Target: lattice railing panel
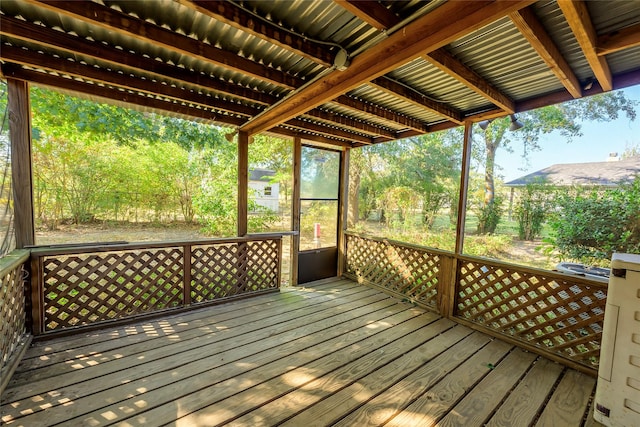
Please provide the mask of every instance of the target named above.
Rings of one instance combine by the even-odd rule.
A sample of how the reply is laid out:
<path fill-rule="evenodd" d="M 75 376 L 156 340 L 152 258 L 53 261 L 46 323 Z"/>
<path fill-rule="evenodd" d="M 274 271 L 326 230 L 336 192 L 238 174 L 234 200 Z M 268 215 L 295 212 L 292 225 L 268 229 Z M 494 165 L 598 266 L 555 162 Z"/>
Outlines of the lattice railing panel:
<path fill-rule="evenodd" d="M 141 313 L 183 305 L 183 255 L 182 248 L 163 248 L 122 252 L 103 252 L 43 258 L 44 314 L 44 329 L 48 331 L 106 320 L 110 320 Z"/>
<path fill-rule="evenodd" d="M 548 275 L 543 272 L 531 272 L 488 262 L 460 260 L 458 266 L 458 276 L 457 315 L 471 321 L 493 329 L 510 337 L 592 368 L 598 365 L 606 296 L 606 286 L 588 285 L 577 280 L 573 281 Z"/>
<path fill-rule="evenodd" d="M 191 300 L 195 303 L 203 302 L 278 287 L 279 261 L 279 240 L 258 240 L 256 241 L 199 246 L 192 248 L 192 271 Z"/>
<path fill-rule="evenodd" d="M 364 280 L 404 296 L 408 299 L 432 307 L 436 307 L 437 301 L 437 287 L 439 279 L 441 256 L 426 249 L 400 243 L 367 238 L 355 235 L 347 234 L 346 272 L 358 280 Z"/>
<path fill-rule="evenodd" d="M 25 325 L 25 294 L 24 285 L 25 271 L 21 263 L 6 271 L 0 279 L 0 353 L 1 358 L 0 368 L 5 365 L 22 339 L 26 332 Z"/>

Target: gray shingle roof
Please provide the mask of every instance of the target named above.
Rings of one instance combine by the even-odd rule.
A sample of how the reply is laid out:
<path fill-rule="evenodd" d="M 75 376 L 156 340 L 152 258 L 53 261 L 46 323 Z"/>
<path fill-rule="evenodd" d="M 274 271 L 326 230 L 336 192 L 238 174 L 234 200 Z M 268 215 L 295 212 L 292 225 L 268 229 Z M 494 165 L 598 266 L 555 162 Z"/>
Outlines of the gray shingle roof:
<path fill-rule="evenodd" d="M 637 156 L 618 161 L 560 164 L 556 164 L 524 176 L 506 183 L 505 186 L 510 187 L 515 187 L 524 186 L 533 183 L 544 183 L 556 186 L 569 186 L 573 185 L 590 186 L 617 186 L 623 183 L 631 183 L 640 173 L 640 156 Z"/>

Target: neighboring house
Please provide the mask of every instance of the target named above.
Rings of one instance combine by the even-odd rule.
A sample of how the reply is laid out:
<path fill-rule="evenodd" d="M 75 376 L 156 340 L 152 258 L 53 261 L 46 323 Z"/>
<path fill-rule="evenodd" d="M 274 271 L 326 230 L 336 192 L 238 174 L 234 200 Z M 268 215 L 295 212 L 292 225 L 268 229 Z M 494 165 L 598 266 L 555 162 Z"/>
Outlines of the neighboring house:
<path fill-rule="evenodd" d="M 580 186 L 603 187 L 616 187 L 623 183 L 631 183 L 640 173 L 640 155 L 621 160 L 615 160 L 613 155 L 608 161 L 602 162 L 556 164 L 524 176 L 506 183 L 505 186 L 513 188 L 522 187 L 534 183 L 544 183 L 551 186 L 559 187 L 576 185 Z"/>
<path fill-rule="evenodd" d="M 257 204 L 267 208 L 275 212 L 279 212 L 279 184 L 271 181 L 275 175 L 275 171 L 263 169 L 251 169 L 249 172 L 249 188 L 255 190 L 254 195 L 250 195 Z"/>
<path fill-rule="evenodd" d="M 636 177 L 640 176 L 640 155 L 621 160 L 617 157 L 617 153 L 612 153 L 607 161 L 599 162 L 556 164 L 503 184 L 511 189 L 508 214 L 510 220 L 512 216 L 515 189 L 524 187 L 529 184 L 537 183 L 555 187 L 581 186 L 586 187 L 614 188 L 622 184 L 632 183 Z"/>

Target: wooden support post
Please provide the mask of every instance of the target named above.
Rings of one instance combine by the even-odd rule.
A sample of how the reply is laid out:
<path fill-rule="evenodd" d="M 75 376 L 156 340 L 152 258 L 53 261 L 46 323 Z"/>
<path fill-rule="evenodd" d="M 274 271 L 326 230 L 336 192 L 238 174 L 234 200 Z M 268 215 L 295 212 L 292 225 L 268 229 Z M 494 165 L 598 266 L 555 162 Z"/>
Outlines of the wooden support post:
<path fill-rule="evenodd" d="M 301 159 L 302 145 L 301 138 L 295 136 L 293 143 L 293 179 L 291 221 L 293 234 L 291 238 L 290 269 L 291 267 L 290 283 L 292 287 L 298 285 L 298 256 L 300 245 L 300 205 L 301 165 Z"/>
<path fill-rule="evenodd" d="M 11 158 L 14 214 L 16 249 L 35 244 L 34 222 L 32 165 L 31 146 L 31 130 L 29 88 L 28 82 L 7 78 L 8 92 L 8 112 L 11 143 Z"/>
<path fill-rule="evenodd" d="M 184 245 L 183 250 L 183 306 L 190 306 L 192 302 L 191 299 L 191 281 L 192 279 L 191 264 L 192 258 L 191 260 L 192 245 Z"/>
<path fill-rule="evenodd" d="M 465 124 L 459 194 L 457 222 L 456 225 L 456 234 L 455 253 L 453 257 L 441 257 L 442 260 L 438 286 L 438 304 L 441 315 L 445 317 L 450 317 L 455 316 L 457 289 L 457 284 L 458 256 L 462 254 L 464 242 L 467 200 L 469 183 L 469 176 L 471 156 L 472 138 L 473 123 L 468 120 Z"/>
<path fill-rule="evenodd" d="M 43 262 L 43 258 L 39 256 L 31 256 L 31 292 L 30 296 L 31 312 L 31 332 L 34 336 L 41 335 L 44 331 L 45 316 L 44 309 L 44 300 L 43 277 L 44 273 Z"/>
<path fill-rule="evenodd" d="M 238 176 L 237 215 L 237 234 L 240 238 L 246 236 L 248 232 L 248 175 L 249 171 L 248 162 L 248 154 L 249 136 L 247 132 L 240 131 L 238 137 Z"/>
<path fill-rule="evenodd" d="M 350 148 L 346 148 L 341 153 L 339 190 L 338 211 L 338 232 L 337 241 L 338 251 L 337 276 L 340 277 L 344 274 L 346 263 L 346 238 L 345 233 L 347 226 L 348 204 L 349 171 L 350 153 Z"/>
<path fill-rule="evenodd" d="M 438 275 L 437 296 L 437 302 L 440 315 L 449 319 L 454 314 L 454 310 L 456 286 L 456 264 L 457 258 L 454 256 L 440 255 L 440 269 Z"/>
<path fill-rule="evenodd" d="M 466 214 L 467 198 L 471 155 L 472 133 L 473 123 L 468 120 L 465 124 L 464 136 L 462 164 L 460 180 L 460 188 L 458 204 L 458 211 L 456 229 L 456 235 L 455 254 L 458 255 L 462 254 L 464 241 L 464 237 Z"/>

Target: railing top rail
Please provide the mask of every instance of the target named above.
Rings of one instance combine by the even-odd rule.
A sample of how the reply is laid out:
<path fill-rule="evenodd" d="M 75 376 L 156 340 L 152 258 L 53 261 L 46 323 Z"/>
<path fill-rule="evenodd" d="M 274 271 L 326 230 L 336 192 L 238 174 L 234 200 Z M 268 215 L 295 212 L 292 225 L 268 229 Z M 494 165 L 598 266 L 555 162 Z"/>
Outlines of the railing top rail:
<path fill-rule="evenodd" d="M 362 238 L 382 243 L 389 243 L 395 245 L 419 250 L 427 252 L 434 254 L 450 256 L 454 256 L 453 252 L 435 248 L 431 247 L 414 244 L 409 243 L 385 238 L 381 237 L 377 237 L 369 235 L 363 233 L 351 232 L 348 231 L 344 234 L 348 235 Z"/>
<path fill-rule="evenodd" d="M 253 234 L 242 237 L 216 238 L 206 239 L 180 240 L 141 242 L 105 242 L 85 244 L 69 245 L 59 245 L 37 246 L 31 248 L 31 254 L 34 256 L 43 256 L 87 253 L 134 250 L 175 247 L 223 244 L 270 240 L 280 240 L 286 233 L 261 233 L 259 234 Z"/>
<path fill-rule="evenodd" d="M 30 251 L 27 249 L 16 249 L 11 252 L 0 259 L 0 277 L 4 277 L 10 271 L 15 269 L 18 265 L 22 264 L 29 259 L 29 255 Z"/>
<path fill-rule="evenodd" d="M 608 283 L 588 278 L 583 276 L 567 274 L 559 272 L 516 264 L 476 256 L 462 255 L 456 256 L 459 260 L 485 264 L 524 273 L 532 274 L 538 276 L 548 277 L 548 278 L 577 283 L 599 288 L 608 289 Z"/>

